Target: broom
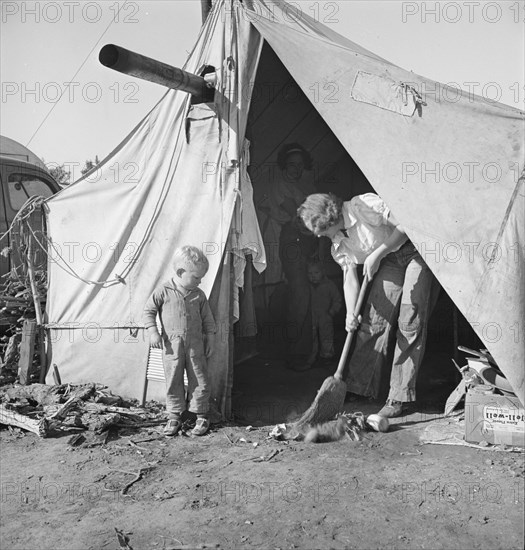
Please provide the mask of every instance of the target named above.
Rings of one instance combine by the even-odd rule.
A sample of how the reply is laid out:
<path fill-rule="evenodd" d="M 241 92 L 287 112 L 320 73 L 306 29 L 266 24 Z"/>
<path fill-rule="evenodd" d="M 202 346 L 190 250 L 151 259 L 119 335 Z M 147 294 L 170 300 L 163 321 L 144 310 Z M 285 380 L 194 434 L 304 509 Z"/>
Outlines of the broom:
<path fill-rule="evenodd" d="M 323 383 L 314 401 L 301 418 L 292 425 L 292 432 L 299 433 L 308 425 L 321 423 L 333 419 L 338 412 L 343 408 L 347 390 L 346 382 L 342 379 L 342 375 L 356 328 L 348 332 L 338 365 L 337 369 L 333 376 L 328 377 Z M 358 316 L 362 306 L 369 281 L 367 276 L 365 275 L 354 311 L 354 316 Z"/>

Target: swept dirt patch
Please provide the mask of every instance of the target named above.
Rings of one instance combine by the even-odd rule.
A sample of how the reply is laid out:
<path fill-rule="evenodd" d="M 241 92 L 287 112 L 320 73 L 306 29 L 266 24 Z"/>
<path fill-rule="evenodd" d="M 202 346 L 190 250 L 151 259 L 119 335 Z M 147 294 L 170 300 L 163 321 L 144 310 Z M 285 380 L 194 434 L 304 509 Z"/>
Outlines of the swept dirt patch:
<path fill-rule="evenodd" d="M 523 455 L 458 447 L 419 445 L 419 435 L 426 420 L 416 415 L 386 434 L 368 433 L 361 442 L 347 440 L 319 445 L 296 442 L 278 442 L 267 438 L 269 428 L 222 427 L 201 438 L 164 438 L 157 427 L 127 432 L 120 430 L 117 438 L 90 448 L 68 446 L 65 439 L 40 439 L 32 434 L 23 435 L 19 430 L 1 429 L 1 548 L 16 550 L 51 549 L 62 550 L 119 548 L 115 528 L 128 535 L 131 549 L 201 548 L 507 548 L 523 548 L 524 481 Z"/>

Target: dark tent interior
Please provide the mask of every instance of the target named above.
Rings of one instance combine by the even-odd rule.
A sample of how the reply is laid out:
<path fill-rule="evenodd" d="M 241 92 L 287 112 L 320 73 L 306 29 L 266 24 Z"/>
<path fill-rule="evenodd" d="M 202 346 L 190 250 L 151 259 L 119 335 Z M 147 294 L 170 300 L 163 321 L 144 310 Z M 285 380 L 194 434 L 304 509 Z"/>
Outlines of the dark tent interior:
<path fill-rule="evenodd" d="M 255 80 L 251 89 L 252 97 L 246 136 L 250 141 L 250 174 L 254 191 L 254 198 L 269 264 L 283 253 L 283 243 L 265 236 L 264 206 L 269 187 L 280 172 L 277 162 L 278 152 L 285 144 L 298 143 L 309 152 L 313 160 L 311 170 L 304 172 L 302 178 L 314 192 L 334 194 L 345 200 L 362 193 L 374 192 L 372 186 L 313 105 L 316 101 L 329 102 L 337 101 L 333 83 L 327 84 L 312 82 L 308 96 L 302 91 L 269 45 L 265 41 Z M 334 317 L 336 361 L 334 365 L 297 372 L 288 368 L 285 360 L 290 337 L 286 321 L 287 300 L 290 296 L 290 282 L 274 276 L 268 271 L 259 276 L 253 269 L 246 277 L 245 284 L 251 288 L 240 294 L 240 320 L 235 326 L 235 344 L 233 406 L 235 419 L 244 423 L 266 425 L 287 421 L 310 404 L 323 379 L 335 371 L 346 334 L 344 329 L 345 307 Z M 429 322 L 426 352 L 418 377 L 418 403 L 423 409 L 437 411 L 460 378 L 450 358 L 458 358 L 457 345 L 461 344 L 478 349 L 484 347 L 469 325 L 437 282 L 436 304 Z M 342 290 L 342 271 L 331 257 L 329 239 L 322 238 L 315 242 L 317 259 L 322 262 L 327 276 Z M 243 315 L 244 300 L 253 300 L 257 323 L 257 333 Z M 346 403 L 345 409 L 352 410 L 357 406 L 369 413 L 380 407 L 380 402 L 365 401 L 355 404 Z M 388 390 L 389 372 L 383 372 L 382 377 L 383 401 Z M 288 254 L 300 254 L 305 252 L 293 247 L 287 249 Z"/>

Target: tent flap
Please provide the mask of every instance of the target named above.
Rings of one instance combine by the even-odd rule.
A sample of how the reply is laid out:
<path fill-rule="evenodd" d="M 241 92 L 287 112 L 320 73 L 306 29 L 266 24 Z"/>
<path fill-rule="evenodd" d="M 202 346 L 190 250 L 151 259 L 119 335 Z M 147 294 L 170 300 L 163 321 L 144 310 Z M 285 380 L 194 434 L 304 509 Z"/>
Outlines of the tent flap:
<path fill-rule="evenodd" d="M 440 89 L 440 84 L 370 56 L 356 48 L 323 38 L 322 33 L 292 24 L 274 23 L 269 18 L 258 17 L 253 23 L 272 48 L 319 113 L 366 176 L 377 193 L 385 200 L 440 282 L 462 313 L 468 319 L 511 383 L 521 401 L 525 401 L 523 328 L 525 292 L 523 285 L 523 233 L 524 221 L 523 192 L 516 193 L 516 185 L 524 165 L 525 150 L 525 114 L 519 110 L 478 97 L 455 93 L 453 102 L 440 95 L 420 96 L 419 91 Z M 389 98 L 396 96 L 393 90 L 388 91 L 387 83 L 411 83 L 399 88 L 400 98 L 406 98 L 408 115 L 415 100 L 419 107 L 412 116 L 401 116 Z M 359 81 L 359 97 L 351 96 Z M 501 297 L 509 299 L 502 308 Z M 324 98 L 318 91 L 325 90 Z"/>
<path fill-rule="evenodd" d="M 141 397 L 147 362 L 147 344 L 144 340 L 142 313 L 146 300 L 157 285 L 172 276 L 171 258 L 176 247 L 189 244 L 204 249 L 211 266 L 201 286 L 209 296 L 219 271 L 229 237 L 235 205 L 243 191 L 239 175 L 250 96 L 242 86 L 245 81 L 253 80 L 256 67 L 252 60 L 260 51 L 262 41 L 255 29 L 234 10 L 227 13 L 217 5 L 203 28 L 196 46 L 185 67 L 190 73 L 205 65 L 217 67 L 220 77 L 214 104 L 190 105 L 190 97 L 184 93 L 169 91 L 128 138 L 124 146 L 117 148 L 96 171 L 63 191 L 49 201 L 48 225 L 53 247 L 49 268 L 48 326 L 52 329 L 52 361 L 58 365 L 63 379 L 70 381 L 95 381 L 111 384 L 113 390 L 129 396 Z M 228 378 L 231 374 L 227 346 L 220 346 L 208 367 L 213 370 L 212 393 L 224 418 L 230 415 Z M 113 336 L 131 325 L 138 334 L 135 342 L 114 341 Z M 245 207 L 242 222 L 249 229 L 257 225 L 254 209 Z M 215 301 L 215 316 L 225 330 L 221 309 L 225 299 Z M 250 245 L 244 242 L 241 228 L 235 244 L 242 250 Z M 250 231 L 251 246 L 263 249 L 261 243 L 253 243 L 254 233 Z M 94 330 L 99 332 L 98 340 L 85 335 Z"/>

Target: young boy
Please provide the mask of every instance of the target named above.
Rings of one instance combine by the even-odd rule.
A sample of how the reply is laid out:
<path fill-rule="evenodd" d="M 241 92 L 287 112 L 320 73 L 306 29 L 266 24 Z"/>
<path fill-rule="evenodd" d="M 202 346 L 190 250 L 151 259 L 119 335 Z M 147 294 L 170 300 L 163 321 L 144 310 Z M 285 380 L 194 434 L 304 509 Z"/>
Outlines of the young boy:
<path fill-rule="evenodd" d="M 198 288 L 209 267 L 208 260 L 201 250 L 192 246 L 183 246 L 175 251 L 173 264 L 175 272 L 173 278 L 158 287 L 146 303 L 144 311 L 145 326 L 148 332 L 151 347 L 163 349 L 163 361 L 167 388 L 166 407 L 169 419 L 164 429 L 164 435 L 175 436 L 182 427 L 181 415 L 186 409 L 186 398 L 184 388 L 184 370 L 187 374 L 189 410 L 198 416 L 192 435 L 203 436 L 209 429 L 208 413 L 210 392 L 208 387 L 207 364 L 206 358 L 211 354 L 212 335 L 217 331 L 209 304 L 203 291 Z M 158 331 L 156 321 L 157 314 L 161 317 L 162 335 Z"/>
<path fill-rule="evenodd" d="M 333 318 L 340 310 L 342 306 L 342 301 L 340 293 L 335 283 L 328 278 L 321 263 L 317 262 L 308 264 L 307 273 L 311 286 L 311 303 L 313 334 L 313 349 L 307 364 L 310 366 L 316 361 L 318 352 L 322 364 L 328 365 L 333 361 L 335 352 L 334 347 L 334 337 Z"/>

